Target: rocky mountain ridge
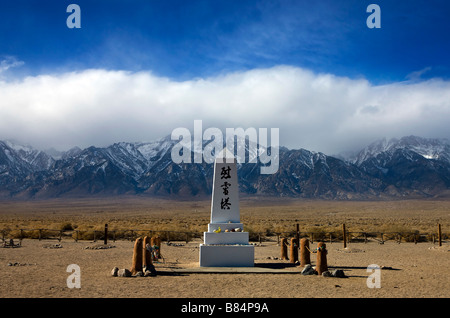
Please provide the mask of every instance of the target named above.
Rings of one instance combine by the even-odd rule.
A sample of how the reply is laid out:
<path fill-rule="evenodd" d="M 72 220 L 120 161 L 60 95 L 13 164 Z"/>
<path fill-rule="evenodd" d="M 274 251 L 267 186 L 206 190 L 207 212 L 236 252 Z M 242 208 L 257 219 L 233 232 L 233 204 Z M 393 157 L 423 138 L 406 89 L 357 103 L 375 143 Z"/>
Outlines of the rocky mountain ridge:
<path fill-rule="evenodd" d="M 0 199 L 14 198 L 18 199 L 122 195 L 141 195 L 186 198 L 211 195 L 213 164 L 201 163 L 187 163 L 175 164 L 171 158 L 171 149 L 177 142 L 167 137 L 148 143 L 135 143 L 121 142 L 105 147 L 73 148 L 67 152 L 51 155 L 28 146 L 21 146 L 8 141 L 0 141 Z M 399 139 L 380 140 L 369 145 L 353 157 L 340 158 L 302 149 L 288 149 L 282 146 L 279 150 L 279 168 L 276 173 L 265 175 L 260 173 L 261 162 L 238 164 L 238 174 L 241 195 L 355 200 L 417 197 L 422 198 L 447 196 L 450 188 L 450 142 L 445 139 L 430 139 L 412 136 Z"/>

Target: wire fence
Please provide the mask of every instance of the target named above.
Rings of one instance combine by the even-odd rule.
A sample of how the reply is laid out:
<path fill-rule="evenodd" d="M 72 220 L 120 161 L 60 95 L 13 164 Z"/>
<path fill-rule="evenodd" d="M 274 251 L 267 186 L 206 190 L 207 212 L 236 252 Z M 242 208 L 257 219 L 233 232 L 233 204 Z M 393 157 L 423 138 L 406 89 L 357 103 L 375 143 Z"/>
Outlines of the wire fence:
<path fill-rule="evenodd" d="M 53 240 L 72 239 L 76 242 L 81 241 L 97 241 L 101 240 L 105 242 L 109 241 L 124 240 L 134 241 L 137 237 L 150 236 L 148 237 L 158 236 L 163 241 L 169 242 L 174 241 L 183 241 L 187 243 L 197 238 L 203 239 L 203 232 L 187 231 L 174 231 L 139 229 L 133 229 L 109 230 L 106 224 L 104 230 L 81 230 L 47 229 L 42 228 L 34 229 L 29 229 L 25 228 L 10 230 L 12 229 L 4 229 L 0 230 L 3 247 L 14 239 L 18 239 L 20 243 L 24 239 Z M 261 244 L 266 241 L 275 241 L 279 244 L 281 238 L 285 238 L 294 237 L 298 239 L 304 238 L 308 238 L 310 242 L 321 241 L 329 243 L 337 242 L 352 243 L 360 243 L 377 242 L 381 244 L 387 241 L 394 241 L 398 243 L 407 242 L 429 242 L 442 244 L 442 241 L 448 239 L 447 235 L 442 233 L 440 224 L 438 224 L 438 228 L 436 232 L 430 233 L 422 233 L 418 231 L 402 232 L 377 232 L 347 231 L 344 224 L 342 231 L 326 232 L 327 231 L 309 232 L 299 232 L 297 224 L 297 231 L 273 232 L 259 232 L 249 231 L 249 242 L 256 242 Z"/>

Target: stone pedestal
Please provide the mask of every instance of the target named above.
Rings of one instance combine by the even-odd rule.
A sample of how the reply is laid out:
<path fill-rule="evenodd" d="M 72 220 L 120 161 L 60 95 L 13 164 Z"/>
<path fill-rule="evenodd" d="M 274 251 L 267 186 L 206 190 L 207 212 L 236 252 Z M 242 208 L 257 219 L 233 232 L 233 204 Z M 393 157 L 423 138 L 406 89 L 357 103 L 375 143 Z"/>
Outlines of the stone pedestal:
<path fill-rule="evenodd" d="M 200 267 L 254 267 L 254 246 L 250 245 L 210 245 L 200 244 Z"/>
<path fill-rule="evenodd" d="M 208 232 L 204 232 L 204 243 L 200 245 L 200 257 L 199 259 L 201 267 L 250 267 L 254 266 L 254 246 L 249 244 L 249 233 L 243 231 L 243 225 L 240 221 L 237 174 L 237 167 L 235 158 L 225 150 L 217 157 L 215 161 L 211 213 L 211 222 L 208 226 Z"/>

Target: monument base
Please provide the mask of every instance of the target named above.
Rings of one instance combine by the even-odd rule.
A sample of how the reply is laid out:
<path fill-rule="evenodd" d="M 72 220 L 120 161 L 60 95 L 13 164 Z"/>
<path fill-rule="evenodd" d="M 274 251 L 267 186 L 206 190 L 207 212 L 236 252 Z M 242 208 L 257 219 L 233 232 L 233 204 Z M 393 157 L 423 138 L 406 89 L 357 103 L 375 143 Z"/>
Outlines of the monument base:
<path fill-rule="evenodd" d="M 219 233 L 209 232 L 204 232 L 204 245 L 248 245 L 249 241 L 249 232 L 223 232 Z"/>
<path fill-rule="evenodd" d="M 254 267 L 254 245 L 210 245 L 200 244 L 200 267 Z"/>

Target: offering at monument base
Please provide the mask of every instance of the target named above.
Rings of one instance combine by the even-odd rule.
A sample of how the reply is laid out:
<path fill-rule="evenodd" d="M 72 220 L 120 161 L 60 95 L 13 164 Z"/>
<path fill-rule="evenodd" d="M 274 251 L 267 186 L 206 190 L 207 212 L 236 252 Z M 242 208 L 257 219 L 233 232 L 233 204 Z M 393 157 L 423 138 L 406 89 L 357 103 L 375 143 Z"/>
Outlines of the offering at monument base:
<path fill-rule="evenodd" d="M 254 246 L 249 244 L 249 233 L 243 231 L 243 225 L 240 221 L 240 216 L 238 192 L 237 171 L 236 159 L 225 149 L 216 158 L 214 169 L 214 174 L 211 213 L 211 222 L 208 226 L 208 232 L 204 232 L 204 243 L 200 245 L 200 266 L 205 267 L 250 267 L 254 266 Z"/>

